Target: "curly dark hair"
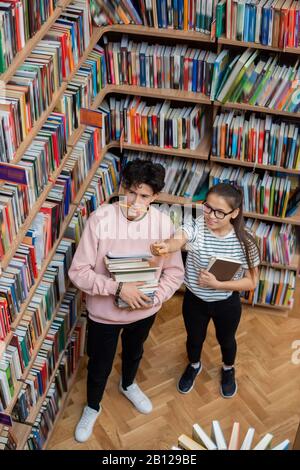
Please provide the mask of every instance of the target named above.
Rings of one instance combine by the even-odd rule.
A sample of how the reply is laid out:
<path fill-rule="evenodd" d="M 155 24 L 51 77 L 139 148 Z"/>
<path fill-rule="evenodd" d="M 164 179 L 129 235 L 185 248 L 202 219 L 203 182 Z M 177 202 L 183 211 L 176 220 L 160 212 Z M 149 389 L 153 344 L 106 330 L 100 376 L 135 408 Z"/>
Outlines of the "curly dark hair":
<path fill-rule="evenodd" d="M 158 163 L 154 163 L 150 160 L 136 159 L 128 162 L 123 169 L 121 177 L 121 182 L 124 188 L 128 189 L 133 186 L 138 186 L 142 184 L 146 184 L 151 187 L 155 195 L 163 189 L 164 185 L 165 171 L 164 167 Z"/>

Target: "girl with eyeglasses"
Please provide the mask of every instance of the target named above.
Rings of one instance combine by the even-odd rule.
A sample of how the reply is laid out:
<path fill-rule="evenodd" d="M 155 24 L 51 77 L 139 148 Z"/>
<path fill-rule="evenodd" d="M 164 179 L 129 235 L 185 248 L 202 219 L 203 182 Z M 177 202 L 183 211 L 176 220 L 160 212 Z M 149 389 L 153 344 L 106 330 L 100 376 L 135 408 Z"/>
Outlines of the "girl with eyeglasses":
<path fill-rule="evenodd" d="M 223 364 L 221 371 L 221 382 L 220 393 L 225 398 L 229 398 L 235 395 L 237 390 L 234 366 L 237 348 L 235 336 L 241 317 L 241 305 L 239 292 L 252 290 L 256 288 L 258 277 L 258 266 L 260 262 L 259 250 L 253 237 L 245 228 L 243 213 L 243 190 L 230 184 L 221 183 L 209 189 L 203 208 L 203 216 L 182 225 L 173 238 L 151 245 L 151 250 L 154 255 L 159 256 L 179 250 L 185 246 L 187 251 L 185 278 L 186 290 L 183 303 L 183 314 L 187 335 L 186 347 L 189 363 L 179 381 L 177 387 L 180 393 L 187 393 L 192 390 L 196 376 L 202 371 L 201 353 L 210 320 L 214 323 L 217 339 L 221 349 Z M 218 281 L 215 276 L 207 271 L 207 267 L 211 258 L 217 256 L 228 258 L 242 262 L 242 267 L 230 281 Z"/>

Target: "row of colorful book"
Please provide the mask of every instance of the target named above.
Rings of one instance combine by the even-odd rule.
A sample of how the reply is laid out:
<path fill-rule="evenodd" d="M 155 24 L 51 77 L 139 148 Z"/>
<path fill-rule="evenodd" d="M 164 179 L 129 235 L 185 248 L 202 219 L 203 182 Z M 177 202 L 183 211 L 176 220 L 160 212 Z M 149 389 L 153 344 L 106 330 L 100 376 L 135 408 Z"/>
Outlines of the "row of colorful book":
<path fill-rule="evenodd" d="M 147 159 L 164 166 L 166 173 L 165 181 L 166 181 L 163 191 L 165 193 L 182 197 L 196 201 L 204 201 L 208 188 L 210 178 L 216 178 L 210 183 L 227 180 L 227 175 L 222 175 L 222 171 L 230 171 L 230 168 L 214 167 L 210 172 L 210 167 L 207 163 L 194 160 L 188 160 L 178 157 L 167 157 L 159 155 L 148 154 L 144 152 L 124 151 L 122 162 L 123 167 L 127 162 L 138 158 L 142 160 Z M 297 239 L 295 227 L 289 224 L 272 224 L 254 219 L 247 219 L 247 226 L 254 235 L 260 248 L 262 262 L 275 263 L 286 265 L 291 265 L 297 249 L 296 239 Z M 257 191 L 262 190 L 257 184 Z M 250 194 L 247 201 L 252 201 Z M 248 171 L 247 175 L 251 176 L 253 174 Z M 256 183 L 251 185 L 256 187 Z M 240 184 L 243 185 L 242 179 Z"/>
<path fill-rule="evenodd" d="M 215 99 L 223 103 L 227 102 L 240 103 L 265 107 L 275 110 L 297 113 L 300 108 L 299 97 L 299 80 L 300 74 L 299 59 L 297 58 L 289 65 L 282 61 L 279 55 L 265 54 L 264 52 L 248 48 L 241 54 L 236 54 L 232 55 L 228 50 L 224 49 L 219 55 L 216 62 L 212 87 L 211 99 Z"/>
<path fill-rule="evenodd" d="M 199 200 L 203 200 L 205 189 L 207 192 L 207 181 L 210 169 L 209 163 L 197 160 L 165 156 L 157 154 L 155 155 L 144 152 L 124 151 L 122 161 L 122 167 L 129 161 L 135 160 L 137 158 L 144 160 L 151 160 L 152 162 L 161 164 L 165 169 L 166 173 L 165 180 L 164 192 L 176 196 L 184 197 L 189 199 L 193 198 L 194 201 Z"/>
<path fill-rule="evenodd" d="M 86 324 L 86 317 L 80 317 L 66 347 L 53 381 L 50 386 L 45 399 L 33 424 L 30 434 L 24 447 L 24 450 L 40 450 L 42 449 L 53 426 L 58 413 L 62 405 L 62 401 L 70 389 L 70 383 L 79 364 L 80 357 L 84 355 Z"/>
<path fill-rule="evenodd" d="M 259 247 L 262 261 L 269 263 L 280 264 L 290 266 L 294 264 L 294 259 L 297 248 L 297 238 L 295 226 L 288 224 L 282 224 L 280 225 L 268 223 L 254 219 L 246 219 L 246 225 L 255 237 Z"/>
<path fill-rule="evenodd" d="M 0 280 L 0 316 L 1 332 L 0 339 L 4 339 L 9 332 L 11 323 L 15 321 L 30 290 L 35 283 L 43 263 L 55 241 L 60 234 L 60 217 L 64 215 L 60 212 L 57 220 L 56 215 L 59 208 L 66 209 L 67 194 L 59 193 L 59 203 L 54 203 L 42 208 L 35 218 L 25 238 L 18 248 L 7 268 L 3 270 Z M 85 197 L 93 200 L 94 208 L 112 195 L 119 185 L 119 158 L 108 154 L 99 166 L 90 186 L 89 190 Z M 72 152 L 72 159 L 69 163 L 70 176 L 76 170 L 77 178 L 76 183 L 80 185 L 86 178 L 91 165 L 94 160 L 90 154 L 94 148 L 94 141 L 93 134 L 98 129 L 87 129 Z M 67 241 L 60 243 L 58 250 L 62 250 L 62 244 L 66 245 L 63 250 L 70 249 Z M 50 266 L 58 262 L 56 255 L 50 262 Z M 67 237 L 74 239 L 74 237 L 69 237 L 70 231 L 66 230 Z M 70 255 L 67 250 L 66 256 L 70 259 Z M 63 281 L 62 273 L 59 280 Z"/>
<path fill-rule="evenodd" d="M 198 424 L 194 424 L 192 427 L 192 437 L 184 434 L 178 437 L 178 445 L 172 447 L 172 450 L 231 450 L 283 450 L 289 450 L 290 441 L 286 439 L 275 444 L 273 434 L 269 433 L 259 439 L 254 445 L 255 439 L 255 428 L 250 427 L 242 439 L 241 426 L 239 422 L 234 422 L 232 426 L 231 432 L 227 439 L 218 420 L 213 420 L 211 426 L 211 431 L 209 434 Z"/>
<path fill-rule="evenodd" d="M 235 0 L 222 0 L 218 2 L 216 14 L 216 36 L 220 38 L 223 34 L 228 39 L 249 42 L 253 42 L 276 48 L 284 49 L 288 47 L 298 47 L 300 44 L 300 31 L 299 27 L 300 13 L 300 4 L 299 0 L 268 0 L 256 1 L 246 0 L 242 2 Z"/>
<path fill-rule="evenodd" d="M 205 124 L 206 120 L 204 107 L 197 105 L 191 106 L 173 107 L 169 100 L 152 105 L 138 97 L 133 98 L 129 95 L 125 98 L 111 97 L 103 101 L 99 109 L 102 113 L 103 125 L 102 132 L 105 137 L 105 141 L 101 143 L 104 145 L 112 140 L 119 140 L 122 134 L 122 139 L 129 144 L 139 144 L 155 146 L 163 148 L 172 148 L 196 150 L 205 134 Z"/>
<path fill-rule="evenodd" d="M 24 0 L 22 1 L 8 0 L 1 3 L 0 8 L 0 73 L 5 72 L 12 62 L 17 53 L 25 47 L 27 41 L 34 36 L 34 35 L 48 19 L 53 13 L 58 4 L 58 0 Z"/>
<path fill-rule="evenodd" d="M 201 50 L 190 47 L 187 45 L 178 44 L 174 46 L 154 44 L 146 42 L 135 42 L 129 39 L 128 35 L 123 35 L 120 42 L 108 42 L 108 37 L 103 37 L 105 53 L 107 77 L 107 84 L 140 86 L 150 88 L 158 88 L 177 89 L 186 91 L 199 92 L 204 94 L 210 96 L 212 77 L 213 75 L 214 63 L 218 54 L 208 50 Z"/>
<path fill-rule="evenodd" d="M 37 356 L 37 361 L 39 357 L 45 357 L 48 365 L 48 377 L 50 378 L 57 363 L 59 357 L 67 344 L 70 331 L 77 321 L 77 317 L 73 314 L 81 311 L 81 294 L 76 288 L 69 288 L 64 297 L 62 303 L 58 312 L 53 320 Z M 23 385 L 11 414 L 12 418 L 16 421 L 25 423 L 28 419 L 32 410 L 38 402 L 40 396 L 44 393 L 45 389 L 39 389 L 38 384 L 32 380 L 32 377 L 35 366 L 34 364 L 27 376 L 26 380 Z"/>
<path fill-rule="evenodd" d="M 171 29 L 189 31 L 197 31 L 214 37 L 215 27 L 215 13 L 217 0 L 178 0 L 174 1 L 170 0 L 122 0 L 118 2 L 114 0 L 93 0 L 92 5 L 92 12 L 95 23 L 100 26 L 110 24 L 129 24 L 142 25 L 156 28 Z"/>
<path fill-rule="evenodd" d="M 244 210 L 248 212 L 254 212 L 262 214 L 280 217 L 288 217 L 296 213 L 299 207 L 299 184 L 297 176 L 282 177 L 278 176 L 271 176 L 269 172 L 265 171 L 262 175 L 258 173 L 246 171 L 243 167 L 228 167 L 214 164 L 211 169 L 209 176 L 209 185 L 210 187 L 221 182 L 225 182 L 236 183 L 243 188 L 244 194 Z"/>
<path fill-rule="evenodd" d="M 47 389 L 46 397 L 41 401 L 39 388 L 43 382 L 37 383 L 36 378 L 40 378 L 41 364 L 45 365 L 45 360 L 38 361 L 32 369 L 30 374 L 24 383 L 16 405 L 12 414 L 13 424 L 11 427 L 4 427 L 0 432 L 0 450 L 22 450 L 16 437 L 15 426 L 16 421 L 24 422 L 28 427 L 28 438 L 23 449 L 30 450 L 42 449 L 50 430 L 52 430 L 55 419 L 62 405 L 63 400 L 70 388 L 70 383 L 78 366 L 80 357 L 84 355 L 85 351 L 86 335 L 86 314 L 83 314 L 78 320 L 71 336 L 69 337 L 60 351 L 59 358 L 59 363 L 54 364 L 57 370 L 53 376 L 46 376 L 44 395 Z M 25 419 L 32 416 L 35 416 L 32 423 L 27 423 Z M 38 405 L 39 409 L 35 410 Z M 49 348 L 45 350 L 49 352 Z"/>
<path fill-rule="evenodd" d="M 222 158 L 228 158 L 246 162 L 250 162 L 267 165 L 273 165 L 279 167 L 300 170 L 300 139 L 299 126 L 292 122 L 285 121 L 270 115 L 262 116 L 252 113 L 249 115 L 235 111 L 229 112 L 222 112 L 217 115 L 214 121 L 212 139 L 212 156 Z"/>
<path fill-rule="evenodd" d="M 60 225 L 68 213 L 71 203 L 75 199 L 78 189 L 86 177 L 94 162 L 100 158 L 101 145 L 99 129 L 87 128 L 79 141 L 73 149 L 71 154 L 54 183 L 39 211 L 39 218 L 41 213 L 48 213 L 53 215 L 48 222 L 47 241 L 44 252 L 44 257 L 47 255 L 59 233 Z M 42 145 L 41 151 L 33 152 L 33 158 L 29 161 L 33 162 L 32 169 L 27 166 L 27 171 L 39 170 L 39 174 L 34 173 L 34 182 L 31 178 L 25 179 L 24 174 L 26 170 L 22 167 L 22 163 L 13 167 L 9 164 L 0 166 L 0 170 L 4 176 L 8 175 L 9 183 L 3 183 L 0 187 L 0 218 L 2 227 L 0 241 L 0 258 L 8 251 L 13 240 L 18 232 L 37 197 L 48 182 L 42 175 L 42 159 L 48 157 L 47 153 L 48 145 L 54 142 L 54 134 L 49 133 L 46 137 L 46 146 Z M 23 196 L 34 192 L 32 203 L 26 205 L 26 200 Z M 54 155 L 62 155 L 63 151 L 58 152 Z M 23 179 L 20 182 L 20 172 Z M 24 162 L 27 162 L 24 155 Z M 60 163 L 59 158 L 56 163 Z"/>
<path fill-rule="evenodd" d="M 66 119 L 66 134 L 68 139 L 79 126 L 80 124 L 80 108 L 90 108 L 96 96 L 107 84 L 106 73 L 106 64 L 103 47 L 96 45 L 89 55 L 87 59 L 78 70 L 73 79 L 68 82 L 67 88 L 56 104 L 55 109 L 65 115 Z"/>
<path fill-rule="evenodd" d="M 67 239 L 62 241 L 56 253 L 53 260 L 48 267 L 29 304 L 13 332 L 10 342 L 4 350 L 0 364 L 1 375 L 0 382 L 1 395 L 0 406 L 2 410 L 8 407 L 15 392 L 17 381 L 23 379 L 28 372 L 27 368 L 29 364 L 35 348 L 44 332 L 48 328 L 54 312 L 59 301 L 62 300 L 60 308 L 61 312 L 70 301 L 69 299 L 74 295 L 70 287 L 66 293 L 68 280 L 66 274 L 72 259 L 72 240 Z M 68 312 L 69 317 L 65 317 L 64 322 L 66 322 L 65 335 L 72 326 L 76 318 L 75 303 L 73 299 L 72 306 Z M 51 329 L 47 332 L 47 337 L 49 337 Z M 6 313 L 10 313 L 8 308 Z M 60 318 L 66 314 L 60 315 Z"/>
<path fill-rule="evenodd" d="M 288 309 L 292 308 L 294 304 L 295 287 L 297 274 L 295 271 L 287 270 L 277 270 L 269 267 L 261 266 L 260 268 L 258 284 L 255 290 L 243 294 L 243 297 L 248 303 L 253 305 L 258 304 L 264 304 L 272 306 L 280 306 L 285 307 Z"/>
<path fill-rule="evenodd" d="M 7 156 L 6 161 L 11 161 L 14 157 L 18 148 L 42 114 L 50 105 L 53 97 L 62 85 L 62 80 L 67 78 L 74 69 L 83 53 L 88 46 L 91 33 L 91 22 L 90 11 L 86 3 L 83 6 L 81 0 L 74 0 L 74 4 L 67 8 L 56 21 L 16 71 L 7 84 L 1 88 L 0 121 L 0 139 L 2 148 L 7 148 Z"/>

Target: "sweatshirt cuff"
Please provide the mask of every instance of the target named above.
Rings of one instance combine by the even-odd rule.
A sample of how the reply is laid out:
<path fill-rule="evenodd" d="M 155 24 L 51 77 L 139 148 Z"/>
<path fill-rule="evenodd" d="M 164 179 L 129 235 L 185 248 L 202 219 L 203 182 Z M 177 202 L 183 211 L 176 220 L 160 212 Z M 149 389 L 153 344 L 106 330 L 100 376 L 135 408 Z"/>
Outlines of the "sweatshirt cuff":
<path fill-rule="evenodd" d="M 107 292 L 111 295 L 115 295 L 119 284 L 119 282 L 112 280 L 114 279 L 109 279 L 107 282 Z"/>

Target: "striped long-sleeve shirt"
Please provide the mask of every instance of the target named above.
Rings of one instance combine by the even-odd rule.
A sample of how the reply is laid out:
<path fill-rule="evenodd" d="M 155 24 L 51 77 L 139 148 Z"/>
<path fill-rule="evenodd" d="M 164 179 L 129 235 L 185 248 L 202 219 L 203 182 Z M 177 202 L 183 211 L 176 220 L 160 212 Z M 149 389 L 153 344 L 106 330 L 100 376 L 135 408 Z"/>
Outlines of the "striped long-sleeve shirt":
<path fill-rule="evenodd" d="M 225 237 L 220 237 L 214 234 L 206 225 L 203 215 L 179 227 L 186 233 L 188 240 L 186 247 L 188 251 L 186 263 L 185 278 L 184 282 L 187 288 L 198 297 L 207 302 L 223 300 L 228 298 L 232 293 L 232 291 L 219 290 L 211 288 L 203 288 L 199 286 L 199 275 L 200 269 L 206 269 L 211 258 L 218 256 L 240 261 L 242 262 L 242 266 L 234 276 L 233 280 L 241 279 L 244 275 L 244 271 L 249 269 L 245 254 L 240 242 L 235 234 L 234 227 Z M 250 249 L 250 257 L 253 267 L 258 266 L 260 262 L 259 252 L 254 242 Z"/>

